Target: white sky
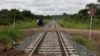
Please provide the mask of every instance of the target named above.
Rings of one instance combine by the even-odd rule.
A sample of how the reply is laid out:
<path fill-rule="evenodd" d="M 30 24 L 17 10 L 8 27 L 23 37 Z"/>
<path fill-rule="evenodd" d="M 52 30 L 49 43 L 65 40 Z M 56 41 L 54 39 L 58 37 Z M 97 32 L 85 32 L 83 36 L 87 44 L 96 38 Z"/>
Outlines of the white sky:
<path fill-rule="evenodd" d="M 35 14 L 50 15 L 56 15 L 64 13 L 68 13 L 71 14 L 76 13 L 81 9 L 85 8 L 85 5 L 89 3 L 96 3 L 96 0 L 0 0 L 0 9 L 10 9 L 15 8 L 21 10 L 26 10 L 24 9 L 30 10 Z"/>

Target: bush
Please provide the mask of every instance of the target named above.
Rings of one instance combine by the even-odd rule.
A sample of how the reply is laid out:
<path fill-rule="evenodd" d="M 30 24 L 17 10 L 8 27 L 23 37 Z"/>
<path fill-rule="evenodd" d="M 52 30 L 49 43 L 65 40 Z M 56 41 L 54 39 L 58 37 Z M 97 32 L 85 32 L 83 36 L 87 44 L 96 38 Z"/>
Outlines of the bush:
<path fill-rule="evenodd" d="M 8 30 L 8 35 L 10 35 L 13 40 L 16 41 L 19 39 L 21 39 L 22 35 L 22 34 L 19 30 L 15 29 L 10 30 L 12 29 Z"/>
<path fill-rule="evenodd" d="M 8 46 L 12 45 L 13 41 L 10 37 L 10 36 L 5 35 L 0 33 L 0 43 L 4 43 L 3 44 Z"/>
<path fill-rule="evenodd" d="M 0 43 L 2 43 L 8 46 L 10 46 L 14 43 L 12 42 L 15 42 L 23 38 L 22 36 L 24 35 L 18 30 L 16 29 L 3 29 L 1 30 L 0 31 Z"/>

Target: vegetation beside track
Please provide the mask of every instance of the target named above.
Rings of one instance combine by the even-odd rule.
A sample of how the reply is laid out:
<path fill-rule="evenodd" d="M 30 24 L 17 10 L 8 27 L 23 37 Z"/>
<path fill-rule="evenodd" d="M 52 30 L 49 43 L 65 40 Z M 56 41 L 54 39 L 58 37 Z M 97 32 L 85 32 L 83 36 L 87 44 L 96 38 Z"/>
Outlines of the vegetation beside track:
<path fill-rule="evenodd" d="M 13 29 L 13 24 L 2 26 L 0 29 L 0 43 L 2 43 L 8 47 L 10 47 L 15 43 L 13 42 L 17 42 L 17 41 L 25 39 L 25 37 L 24 33 L 19 30 L 20 29 L 24 29 L 37 28 L 38 27 L 36 21 L 37 20 L 33 20 L 29 21 L 18 21 L 15 23 L 15 27 Z M 45 24 L 49 22 L 49 21 L 50 20 L 46 19 L 44 20 Z"/>
<path fill-rule="evenodd" d="M 27 28 L 33 28 L 37 27 L 37 25 L 35 21 L 36 20 L 31 20 L 33 21 L 19 21 L 14 24 L 14 28 L 20 29 Z M 7 28 L 13 28 L 13 24 L 9 24 L 11 25 L 6 25 L 0 26 L 0 29 Z"/>
<path fill-rule="evenodd" d="M 94 52 L 96 55 L 97 56 L 99 56 L 100 55 L 99 51 L 100 52 L 99 46 L 97 41 L 96 43 L 96 41 L 87 39 L 79 35 L 74 35 L 72 39 L 74 41 L 77 43 L 78 43 L 86 47 L 90 50 Z"/>
<path fill-rule="evenodd" d="M 91 50 L 92 50 L 95 48 L 93 47 L 94 41 L 86 39 L 81 36 L 74 36 L 72 39 L 76 42 L 86 47 Z"/>
<path fill-rule="evenodd" d="M 15 23 L 15 28 L 21 29 L 26 28 L 36 28 L 37 26 L 37 24 L 35 20 L 30 20 L 32 21 L 19 21 Z M 9 25 L 12 26 L 12 25 L 13 24 Z"/>
<path fill-rule="evenodd" d="M 10 28 L 4 28 L 6 29 L 1 29 L 0 32 L 0 43 L 2 43 L 8 47 L 10 47 L 16 42 L 24 38 L 24 35 L 20 30 L 16 29 L 10 29 L 12 28 L 8 29 Z"/>
<path fill-rule="evenodd" d="M 67 28 L 80 29 L 89 29 L 90 25 L 90 23 L 86 21 L 86 23 L 84 20 L 84 22 L 76 20 L 57 20 L 57 21 L 62 27 Z M 98 19 L 94 19 L 93 22 L 92 29 L 96 30 L 100 30 L 100 26 L 99 19 L 97 20 Z"/>
<path fill-rule="evenodd" d="M 15 24 L 15 28 L 20 29 L 26 29 L 33 28 L 37 28 L 38 26 L 36 20 L 31 20 L 27 21 L 17 21 Z M 13 24 L 9 24 L 11 25 L 4 25 L 0 26 L 0 29 L 7 28 L 13 28 Z M 46 19 L 44 19 L 44 24 L 46 24 L 51 20 Z"/>
<path fill-rule="evenodd" d="M 62 27 L 69 28 L 82 29 L 88 29 L 89 27 L 89 25 L 85 23 L 74 21 L 68 21 L 62 20 L 58 20 L 58 22 Z"/>

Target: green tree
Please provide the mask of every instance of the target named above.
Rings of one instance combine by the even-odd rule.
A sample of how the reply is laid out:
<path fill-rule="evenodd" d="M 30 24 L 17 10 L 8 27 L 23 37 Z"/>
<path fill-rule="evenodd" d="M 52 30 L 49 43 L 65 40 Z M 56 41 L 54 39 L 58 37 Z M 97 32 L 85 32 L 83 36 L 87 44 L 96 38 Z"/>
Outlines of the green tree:
<path fill-rule="evenodd" d="M 11 9 L 10 12 L 11 15 L 10 15 L 13 21 L 14 17 L 15 17 L 16 20 L 22 20 L 23 18 L 23 16 L 22 16 L 20 11 L 16 9 Z"/>
<path fill-rule="evenodd" d="M 30 21 L 36 18 L 42 16 L 40 15 L 35 15 L 29 10 L 20 11 L 16 9 L 12 9 L 10 10 L 6 9 L 2 9 L 1 11 L 0 9 L 0 25 L 8 25 L 14 23 L 16 21 Z M 43 16 L 41 17 L 48 18 L 48 20 L 51 16 Z M 14 19 L 15 19 L 15 20 L 14 21 Z"/>
<path fill-rule="evenodd" d="M 88 9 L 83 9 L 78 12 L 78 13 L 80 16 L 81 20 L 84 19 L 82 20 L 87 20 L 88 14 Z"/>
<path fill-rule="evenodd" d="M 0 12 L 0 24 L 6 25 L 10 23 L 9 16 L 9 11 L 6 9 L 2 9 Z"/>
<path fill-rule="evenodd" d="M 65 21 L 67 20 L 66 16 L 68 15 L 65 13 L 63 13 L 63 17 Z"/>
<path fill-rule="evenodd" d="M 96 4 L 92 3 L 88 4 L 86 6 L 87 10 L 88 9 L 92 7 L 93 8 L 97 8 Z"/>
<path fill-rule="evenodd" d="M 27 10 L 23 10 L 25 11 L 22 11 L 23 16 L 27 17 L 31 17 L 32 19 L 33 15 L 31 12 L 32 11 Z"/>
<path fill-rule="evenodd" d="M 97 1 L 100 2 L 100 0 Z"/>

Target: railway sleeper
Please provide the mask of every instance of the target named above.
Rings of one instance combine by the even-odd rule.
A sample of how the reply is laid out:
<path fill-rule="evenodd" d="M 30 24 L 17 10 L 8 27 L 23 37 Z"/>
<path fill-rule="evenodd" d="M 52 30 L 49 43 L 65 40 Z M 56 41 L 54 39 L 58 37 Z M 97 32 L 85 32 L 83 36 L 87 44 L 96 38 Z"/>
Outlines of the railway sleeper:
<path fill-rule="evenodd" d="M 42 51 L 37 53 L 44 55 L 49 55 L 56 54 L 58 56 L 62 56 L 62 52 L 42 52 Z"/>

